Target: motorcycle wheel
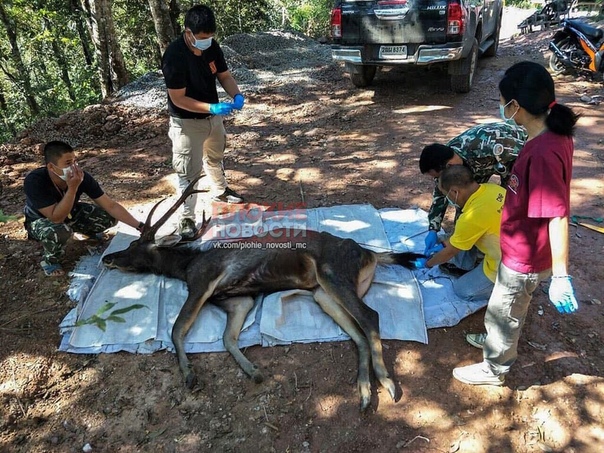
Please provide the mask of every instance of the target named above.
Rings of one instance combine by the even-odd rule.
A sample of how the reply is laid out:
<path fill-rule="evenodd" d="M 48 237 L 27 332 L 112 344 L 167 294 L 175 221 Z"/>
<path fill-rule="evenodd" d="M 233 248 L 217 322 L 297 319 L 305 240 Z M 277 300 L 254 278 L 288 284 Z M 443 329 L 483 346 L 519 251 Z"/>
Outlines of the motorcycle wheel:
<path fill-rule="evenodd" d="M 549 67 L 553 75 L 556 75 L 564 73 L 568 71 L 568 68 L 559 59 L 556 54 L 552 51 L 549 62 Z M 564 53 L 570 53 L 569 51 L 575 47 L 571 42 L 569 36 L 556 43 L 558 48 Z"/>

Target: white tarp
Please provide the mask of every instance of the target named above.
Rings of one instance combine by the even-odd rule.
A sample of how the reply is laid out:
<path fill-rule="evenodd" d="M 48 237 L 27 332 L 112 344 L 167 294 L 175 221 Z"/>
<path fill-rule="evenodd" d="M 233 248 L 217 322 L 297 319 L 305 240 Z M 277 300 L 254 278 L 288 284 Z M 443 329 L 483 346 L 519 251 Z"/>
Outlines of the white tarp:
<path fill-rule="evenodd" d="M 170 336 L 172 326 L 187 294 L 185 282 L 149 274 L 131 274 L 103 268 L 98 255 L 84 259 L 74 274 L 69 296 L 80 303 L 63 321 L 61 350 L 76 353 L 89 353 L 126 351 L 144 353 L 172 347 Z M 457 299 L 453 293 L 450 278 L 443 275 L 436 269 L 414 273 L 400 266 L 379 266 L 374 282 L 363 300 L 380 314 L 380 330 L 382 338 L 415 341 L 427 343 L 427 328 L 450 326 L 486 305 L 486 300 L 471 303 Z M 377 251 L 422 251 L 427 224 L 426 212 L 418 209 L 384 209 L 379 211 L 369 205 L 347 205 L 305 210 L 301 212 L 257 212 L 247 216 L 236 214 L 237 222 L 270 228 L 271 224 L 280 225 L 293 218 L 307 228 L 353 239 L 365 247 Z M 266 346 L 296 342 L 311 342 L 341 340 L 349 338 L 315 303 L 310 292 L 293 290 L 258 297 L 254 308 L 246 320 L 239 344 L 243 347 L 259 344 Z M 219 309 L 206 303 L 186 339 L 186 352 L 223 351 L 222 336 L 227 316 Z M 76 320 L 85 320 L 95 315 L 107 303 L 115 304 L 110 311 L 139 304 L 145 306 L 120 315 L 126 322 L 107 322 L 104 331 L 93 324 L 74 327 Z M 105 253 L 125 248 L 138 235 L 126 228 L 118 232 Z M 226 217 L 212 220 L 220 227 L 232 221 Z M 253 228 L 237 228 L 237 232 L 255 232 Z"/>

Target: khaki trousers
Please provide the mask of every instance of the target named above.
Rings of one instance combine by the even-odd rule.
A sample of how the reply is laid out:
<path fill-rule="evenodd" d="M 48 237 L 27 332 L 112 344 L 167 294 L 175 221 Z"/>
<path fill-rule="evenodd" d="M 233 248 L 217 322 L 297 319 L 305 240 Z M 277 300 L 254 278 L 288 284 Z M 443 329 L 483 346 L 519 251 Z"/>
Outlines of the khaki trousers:
<path fill-rule="evenodd" d="M 500 263 L 495 285 L 487 306 L 485 317 L 485 324 L 487 335 L 483 348 L 484 359 L 489 365 L 495 375 L 504 375 L 508 373 L 510 368 L 517 358 L 517 348 L 522 328 L 524 324 L 532 296 L 540 282 L 548 278 L 551 274 L 551 269 L 538 273 L 523 274 L 512 270 Z"/>
<path fill-rule="evenodd" d="M 183 191 L 193 179 L 205 172 L 210 182 L 212 195 L 218 195 L 223 193 L 227 186 L 223 165 L 223 160 L 226 143 L 226 133 L 224 128 L 222 115 L 214 115 L 203 119 L 185 119 L 170 117 L 169 136 L 172 142 L 172 164 L 177 176 L 179 194 Z M 191 195 L 184 203 L 181 218 L 194 218 L 194 212 L 196 197 Z"/>

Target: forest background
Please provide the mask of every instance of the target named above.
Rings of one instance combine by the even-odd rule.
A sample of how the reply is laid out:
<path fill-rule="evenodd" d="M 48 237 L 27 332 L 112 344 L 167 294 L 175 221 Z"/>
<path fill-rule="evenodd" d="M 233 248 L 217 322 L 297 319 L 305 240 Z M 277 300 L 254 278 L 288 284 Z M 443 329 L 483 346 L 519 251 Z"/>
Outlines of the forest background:
<path fill-rule="evenodd" d="M 181 33 L 184 15 L 188 9 L 199 1 L 177 0 L 1 0 L 0 6 L 0 143 L 12 140 L 23 130 L 41 118 L 59 116 L 64 113 L 97 103 L 117 92 L 123 86 L 146 73 L 160 69 L 161 56 L 167 45 Z M 203 0 L 215 11 L 218 26 L 216 37 L 219 41 L 233 34 L 250 33 L 275 29 L 298 31 L 312 38 L 329 37 L 330 12 L 335 0 Z M 505 4 L 530 8 L 539 6 L 529 0 L 509 0 Z"/>
<path fill-rule="evenodd" d="M 204 3 L 211 7 L 217 16 L 217 30 L 216 37 L 219 41 L 232 34 L 249 33 L 273 29 L 286 29 L 298 31 L 313 37 L 327 36 L 333 0 L 217 0 L 191 1 L 183 0 L 1 0 L 0 5 L 0 143 L 10 141 L 31 124 L 42 118 L 59 116 L 63 113 L 97 103 L 117 92 L 123 86 L 146 73 L 160 69 L 161 56 L 167 45 L 181 33 L 185 13 L 193 4 Z"/>

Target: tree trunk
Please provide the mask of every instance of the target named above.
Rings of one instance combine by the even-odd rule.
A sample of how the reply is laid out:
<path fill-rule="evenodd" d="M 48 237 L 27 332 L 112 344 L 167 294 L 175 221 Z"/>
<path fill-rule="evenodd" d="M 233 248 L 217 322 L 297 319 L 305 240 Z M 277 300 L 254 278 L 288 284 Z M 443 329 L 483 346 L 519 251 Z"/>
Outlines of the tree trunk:
<path fill-rule="evenodd" d="M 159 45 L 160 55 L 163 54 L 170 42 L 174 40 L 176 36 L 171 22 L 169 5 L 167 4 L 166 0 L 148 0 L 149 5 L 151 12 L 157 37 L 158 47 Z"/>
<path fill-rule="evenodd" d="M 174 33 L 175 37 L 181 35 L 182 31 L 179 21 L 180 13 L 180 8 L 179 4 L 177 0 L 169 0 L 169 13 L 170 19 Z"/>
<path fill-rule="evenodd" d="M 88 25 L 97 56 L 99 71 L 99 76 L 103 98 L 107 97 L 123 86 L 128 83 L 128 74 L 125 67 L 124 59 L 118 44 L 111 12 L 111 0 L 81 0 L 82 8 L 86 12 Z"/>
<path fill-rule="evenodd" d="M 0 114 L 6 129 L 12 136 L 16 136 L 16 130 L 11 122 L 6 119 L 10 114 L 4 93 L 0 88 Z"/>
<path fill-rule="evenodd" d="M 87 33 L 83 22 L 83 13 L 81 8 L 77 0 L 69 0 L 70 4 L 69 6 L 70 10 L 73 14 L 77 32 L 79 37 L 86 64 L 89 67 L 93 65 L 93 56 L 91 51 L 89 47 L 89 42 L 91 38 L 89 33 Z"/>
<path fill-rule="evenodd" d="M 44 22 L 47 28 L 51 33 L 52 37 L 51 44 L 54 56 L 61 73 L 61 78 L 65 84 L 68 92 L 69 97 L 73 103 L 76 101 L 76 95 L 69 75 L 68 64 L 62 49 L 58 43 L 58 38 L 50 22 L 46 16 Z"/>
<path fill-rule="evenodd" d="M 4 4 L 0 1 L 0 21 L 4 24 L 11 47 L 11 54 L 13 62 L 18 72 L 18 76 L 12 79 L 23 92 L 30 111 L 33 116 L 39 114 L 40 109 L 34 96 L 30 78 L 30 74 L 27 70 L 22 58 L 20 50 L 18 46 L 16 31 L 16 27 L 6 13 L 4 8 Z"/>

